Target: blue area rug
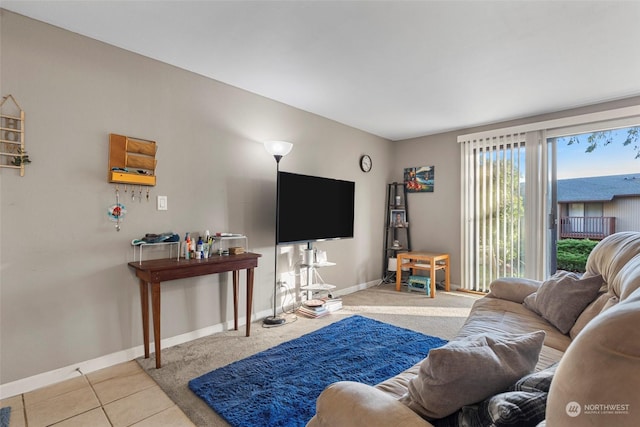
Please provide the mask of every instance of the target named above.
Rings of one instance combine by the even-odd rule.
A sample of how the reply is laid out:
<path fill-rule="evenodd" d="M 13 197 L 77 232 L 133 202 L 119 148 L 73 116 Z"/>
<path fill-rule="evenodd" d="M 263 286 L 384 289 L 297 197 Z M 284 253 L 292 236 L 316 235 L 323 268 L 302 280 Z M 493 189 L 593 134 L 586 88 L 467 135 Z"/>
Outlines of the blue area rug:
<path fill-rule="evenodd" d="M 10 423 L 10 421 L 11 407 L 3 407 L 1 408 L 0 409 L 0 427 L 8 427 Z"/>
<path fill-rule="evenodd" d="M 355 381 L 373 385 L 393 376 L 414 365 L 426 356 L 430 349 L 444 345 L 448 341 L 360 316 L 352 316 L 300 337 L 208 373 L 189 382 L 189 388 L 234 427 L 303 427 L 315 413 L 315 402 L 322 390 L 331 383 L 343 380 Z"/>

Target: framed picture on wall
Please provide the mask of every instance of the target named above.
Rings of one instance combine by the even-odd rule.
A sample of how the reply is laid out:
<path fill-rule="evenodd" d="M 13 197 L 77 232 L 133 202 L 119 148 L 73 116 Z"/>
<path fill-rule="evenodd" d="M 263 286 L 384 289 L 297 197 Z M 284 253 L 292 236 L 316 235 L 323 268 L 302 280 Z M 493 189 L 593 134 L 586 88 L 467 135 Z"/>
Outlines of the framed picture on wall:
<path fill-rule="evenodd" d="M 397 209 L 392 209 L 391 211 L 390 222 L 390 226 L 392 227 L 401 228 L 406 226 L 406 212 L 405 210 Z"/>
<path fill-rule="evenodd" d="M 415 193 L 424 192 L 434 192 L 434 186 L 435 166 L 423 166 L 421 167 L 412 167 L 404 169 L 404 182 L 407 192 Z"/>

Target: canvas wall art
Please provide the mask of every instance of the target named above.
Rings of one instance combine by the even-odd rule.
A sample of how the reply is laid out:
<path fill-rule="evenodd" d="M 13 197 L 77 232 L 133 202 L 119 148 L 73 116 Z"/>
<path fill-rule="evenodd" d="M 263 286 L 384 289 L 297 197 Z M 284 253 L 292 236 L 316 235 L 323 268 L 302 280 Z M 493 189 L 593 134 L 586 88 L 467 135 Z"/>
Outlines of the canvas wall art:
<path fill-rule="evenodd" d="M 434 182 L 435 166 L 423 166 L 421 167 L 412 167 L 404 169 L 404 183 L 407 191 L 412 193 L 427 192 L 434 192 Z"/>

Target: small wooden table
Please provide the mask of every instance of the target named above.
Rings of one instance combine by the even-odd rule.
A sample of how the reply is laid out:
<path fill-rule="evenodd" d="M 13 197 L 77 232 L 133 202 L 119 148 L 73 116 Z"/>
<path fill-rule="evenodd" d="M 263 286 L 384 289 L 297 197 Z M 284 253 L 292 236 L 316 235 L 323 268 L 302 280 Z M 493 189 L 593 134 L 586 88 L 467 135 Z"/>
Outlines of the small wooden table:
<path fill-rule="evenodd" d="M 436 282 L 436 270 L 444 270 L 445 276 L 445 291 L 450 291 L 450 265 L 449 254 L 425 252 L 406 252 L 397 254 L 396 288 L 397 292 L 401 290 L 401 275 L 402 268 L 410 268 L 413 275 L 416 270 L 430 270 L 430 294 L 431 298 L 435 298 Z M 410 261 L 407 263 L 403 263 L 404 258 Z"/>
<path fill-rule="evenodd" d="M 218 256 L 200 260 L 194 259 L 188 260 L 176 258 L 129 262 L 128 265 L 135 270 L 136 276 L 139 277 L 145 358 L 149 358 L 149 283 L 151 287 L 156 369 L 161 367 L 160 343 L 161 339 L 160 328 L 161 309 L 160 296 L 161 282 L 205 275 L 227 272 L 232 272 L 233 276 L 234 324 L 234 329 L 238 331 L 238 291 L 240 270 L 246 269 L 246 283 L 247 291 L 246 314 L 247 319 L 246 328 L 246 337 L 250 336 L 254 270 L 258 263 L 258 259 L 262 255 L 254 253 L 243 253 L 245 254 Z"/>

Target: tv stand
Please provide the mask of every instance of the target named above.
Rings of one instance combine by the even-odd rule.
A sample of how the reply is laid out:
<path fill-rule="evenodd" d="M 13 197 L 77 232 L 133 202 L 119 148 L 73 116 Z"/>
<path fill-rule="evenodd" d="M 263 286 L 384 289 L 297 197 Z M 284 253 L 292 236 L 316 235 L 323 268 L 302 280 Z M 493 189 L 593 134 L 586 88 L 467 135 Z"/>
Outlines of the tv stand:
<path fill-rule="evenodd" d="M 303 261 L 300 268 L 306 268 L 307 272 L 307 280 L 305 285 L 300 288 L 302 291 L 306 291 L 307 295 L 307 300 L 313 299 L 313 292 L 326 292 L 328 293 L 337 287 L 334 285 L 324 283 L 324 281 L 317 272 L 317 269 L 330 266 L 335 266 L 336 263 L 324 261 L 318 262 L 316 257 L 316 253 L 313 248 L 312 243 L 308 243 L 307 249 L 305 251 Z"/>

